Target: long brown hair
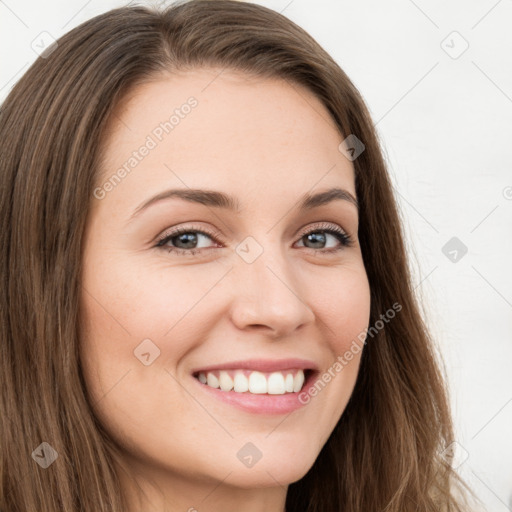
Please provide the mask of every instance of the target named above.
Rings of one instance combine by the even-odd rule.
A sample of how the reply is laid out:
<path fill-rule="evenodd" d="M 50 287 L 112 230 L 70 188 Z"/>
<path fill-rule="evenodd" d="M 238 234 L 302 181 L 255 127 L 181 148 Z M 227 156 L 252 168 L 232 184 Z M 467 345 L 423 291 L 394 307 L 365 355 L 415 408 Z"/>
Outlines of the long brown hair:
<path fill-rule="evenodd" d="M 367 341 L 354 392 L 340 420 L 307 475 L 287 488 L 286 512 L 463 511 L 456 494 L 467 491 L 450 464 L 450 443 L 455 440 L 443 376 L 434 344 L 424 324 L 411 282 L 399 214 L 375 129 L 363 99 L 339 65 L 305 31 L 280 14 L 259 5 L 229 0 L 190 0 L 160 10 L 140 6 L 115 9 L 87 21 L 60 38 L 56 46 L 37 59 L 8 95 L 0 110 L 0 320 L 0 511 L 62 511 L 121 512 L 127 509 L 116 470 L 120 452 L 94 416 L 86 391 L 79 358 L 81 274 L 84 230 L 97 181 L 102 139 L 114 109 L 129 89 L 162 73 L 205 67 L 243 71 L 254 76 L 275 77 L 307 87 L 323 102 L 343 137 L 353 134 L 365 144 L 365 151 L 353 161 L 360 212 L 358 235 L 371 290 L 371 326 L 395 303 L 401 304 L 401 312 Z M 46 459 L 57 454 L 57 460 L 46 469 L 35 463 L 37 456 Z"/>

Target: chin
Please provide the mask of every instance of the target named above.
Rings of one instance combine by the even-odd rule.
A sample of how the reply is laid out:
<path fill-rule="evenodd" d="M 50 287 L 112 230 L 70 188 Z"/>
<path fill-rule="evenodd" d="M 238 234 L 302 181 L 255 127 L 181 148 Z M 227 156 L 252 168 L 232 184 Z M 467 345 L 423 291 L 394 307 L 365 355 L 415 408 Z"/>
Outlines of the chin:
<path fill-rule="evenodd" d="M 255 488 L 274 487 L 278 485 L 284 486 L 295 482 L 303 478 L 313 465 L 317 457 L 307 454 L 301 454 L 299 448 L 288 454 L 282 450 L 275 450 L 272 455 L 267 456 L 263 455 L 252 467 L 247 467 L 236 458 L 235 464 L 227 462 L 226 467 L 220 471 L 217 465 L 217 479 L 221 474 L 226 475 L 231 472 L 225 483 L 236 487 L 245 488 Z"/>

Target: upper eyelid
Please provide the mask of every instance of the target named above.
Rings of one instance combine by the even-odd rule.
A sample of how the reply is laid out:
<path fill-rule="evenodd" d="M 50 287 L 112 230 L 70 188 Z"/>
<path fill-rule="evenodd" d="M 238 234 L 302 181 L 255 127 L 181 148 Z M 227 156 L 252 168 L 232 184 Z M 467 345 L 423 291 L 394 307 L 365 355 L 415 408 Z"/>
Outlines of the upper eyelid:
<path fill-rule="evenodd" d="M 157 245 L 168 238 L 175 236 L 181 232 L 197 232 L 212 238 L 216 237 L 222 240 L 223 236 L 218 230 L 214 230 L 211 232 L 203 228 L 191 226 L 190 227 L 186 226 L 187 227 L 178 227 L 167 230 L 160 236 L 156 240 Z"/>

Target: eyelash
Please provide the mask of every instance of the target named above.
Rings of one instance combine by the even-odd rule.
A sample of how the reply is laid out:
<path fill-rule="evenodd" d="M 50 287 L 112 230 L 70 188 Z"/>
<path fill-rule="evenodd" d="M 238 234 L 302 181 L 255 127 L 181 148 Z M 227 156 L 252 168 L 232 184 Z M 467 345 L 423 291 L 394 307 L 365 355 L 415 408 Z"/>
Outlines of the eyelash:
<path fill-rule="evenodd" d="M 166 243 L 182 234 L 198 233 L 209 237 L 216 242 L 215 238 L 221 238 L 220 233 L 212 233 L 192 227 L 186 227 L 178 228 L 169 233 L 165 233 L 158 241 L 156 246 L 165 250 L 170 253 L 172 252 L 184 256 L 193 256 L 202 251 L 208 251 L 215 248 L 191 249 L 187 249 L 165 246 Z M 330 255 L 353 245 L 352 237 L 339 228 L 330 224 L 318 226 L 314 229 L 304 232 L 299 238 L 299 240 L 312 233 L 327 233 L 336 237 L 341 244 L 339 247 L 327 249 L 328 250 L 307 248 L 306 249 L 316 254 Z"/>

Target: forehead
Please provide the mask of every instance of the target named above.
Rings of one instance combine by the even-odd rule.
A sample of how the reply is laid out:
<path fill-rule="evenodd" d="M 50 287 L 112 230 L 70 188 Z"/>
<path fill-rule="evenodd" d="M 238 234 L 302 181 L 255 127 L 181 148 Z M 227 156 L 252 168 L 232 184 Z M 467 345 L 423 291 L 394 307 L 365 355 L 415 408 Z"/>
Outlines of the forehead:
<path fill-rule="evenodd" d="M 254 201 L 264 192 L 269 199 L 280 200 L 284 189 L 297 196 L 315 187 L 342 186 L 355 195 L 353 167 L 337 148 L 343 138 L 326 108 L 314 94 L 303 86 L 280 79 L 256 77 L 229 70 L 205 69 L 172 74 L 163 74 L 151 81 L 140 85 L 126 95 L 116 109 L 106 133 L 103 162 L 100 169 L 103 183 L 123 167 L 123 178 L 109 196 L 109 200 L 129 202 L 138 205 L 147 194 L 161 191 L 163 187 L 223 188 L 240 198 L 241 203 Z"/>

